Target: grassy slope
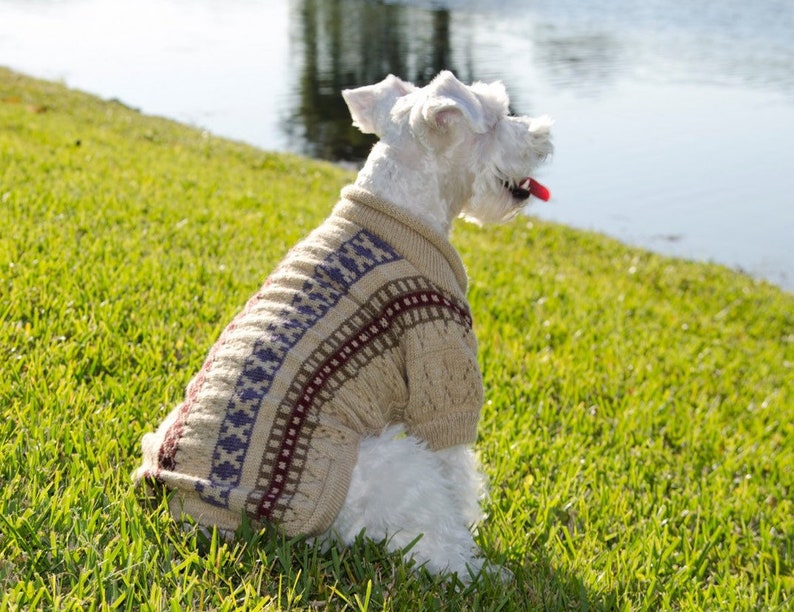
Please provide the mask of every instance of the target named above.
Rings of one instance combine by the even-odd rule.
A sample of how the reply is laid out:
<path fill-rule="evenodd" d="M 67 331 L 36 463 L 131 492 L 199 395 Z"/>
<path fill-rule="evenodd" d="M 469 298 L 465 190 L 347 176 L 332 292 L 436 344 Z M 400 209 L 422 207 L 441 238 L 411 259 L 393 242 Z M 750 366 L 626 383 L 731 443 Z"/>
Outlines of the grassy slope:
<path fill-rule="evenodd" d="M 487 554 L 512 569 L 517 579 L 508 587 L 486 583 L 460 593 L 423 575 L 414 579 L 399 562 L 368 543 L 343 553 L 319 554 L 304 544 L 256 533 L 247 545 L 223 546 L 172 530 L 164 511 L 142 509 L 129 486 L 141 436 L 174 405 L 215 337 L 289 246 L 324 217 L 350 175 L 324 164 L 258 151 L 54 85 L 0 71 L 0 543 L 0 608 L 31 607 L 208 608 L 317 606 L 396 609 L 534 607 L 770 609 L 791 605 L 794 590 L 794 296 L 719 267 L 679 262 L 625 247 L 606 238 L 524 219 L 502 228 L 456 227 L 454 239 L 467 263 L 488 399 L 478 444 L 493 485 L 488 520 L 479 537 Z"/>

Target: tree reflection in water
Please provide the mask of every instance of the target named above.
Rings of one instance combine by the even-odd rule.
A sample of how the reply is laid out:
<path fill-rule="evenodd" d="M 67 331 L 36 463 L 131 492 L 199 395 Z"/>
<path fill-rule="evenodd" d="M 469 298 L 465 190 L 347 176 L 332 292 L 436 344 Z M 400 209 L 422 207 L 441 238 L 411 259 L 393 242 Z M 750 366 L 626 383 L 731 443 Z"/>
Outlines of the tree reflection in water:
<path fill-rule="evenodd" d="M 284 126 L 292 141 L 291 146 L 310 156 L 335 161 L 359 161 L 365 158 L 376 138 L 362 133 L 352 126 L 348 110 L 340 94 L 340 90 L 375 83 L 391 73 L 422 86 L 442 69 L 452 70 L 464 81 L 471 80 L 471 75 L 453 64 L 450 37 L 450 11 L 446 9 L 429 10 L 374 1 L 350 0 L 301 0 L 293 10 L 291 40 L 293 56 L 300 65 L 293 114 L 286 119 Z"/>

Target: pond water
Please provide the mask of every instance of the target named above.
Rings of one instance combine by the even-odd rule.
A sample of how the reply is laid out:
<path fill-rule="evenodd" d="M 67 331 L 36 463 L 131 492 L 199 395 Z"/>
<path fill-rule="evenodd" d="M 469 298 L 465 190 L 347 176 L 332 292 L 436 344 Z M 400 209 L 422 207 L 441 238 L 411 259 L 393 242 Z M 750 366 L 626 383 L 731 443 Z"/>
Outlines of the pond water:
<path fill-rule="evenodd" d="M 691 0 L 587 0 L 386 2 L 355 0 L 0 0 L 0 64 L 122 101 L 145 112 L 167 116 L 267 149 L 296 152 L 330 160 L 358 162 L 373 142 L 352 128 L 339 89 L 375 82 L 389 72 L 422 84 L 443 68 L 453 69 L 462 80 L 504 80 L 517 114 L 549 114 L 555 118 L 556 154 L 537 177 L 552 189 L 553 204 L 535 204 L 530 213 L 577 227 L 602 231 L 630 243 L 682 257 L 720 262 L 794 290 L 794 3 L 789 0 Z"/>

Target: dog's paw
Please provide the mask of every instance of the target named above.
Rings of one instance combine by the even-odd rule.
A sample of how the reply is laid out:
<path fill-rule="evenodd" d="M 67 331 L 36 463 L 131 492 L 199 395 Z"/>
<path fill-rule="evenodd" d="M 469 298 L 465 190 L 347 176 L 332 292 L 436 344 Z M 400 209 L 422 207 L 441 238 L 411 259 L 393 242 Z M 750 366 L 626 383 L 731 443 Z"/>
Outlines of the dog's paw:
<path fill-rule="evenodd" d="M 510 584 L 514 582 L 515 578 L 513 572 L 504 566 L 488 563 L 486 563 L 483 569 L 488 576 L 495 581 L 498 581 L 504 584 Z"/>
<path fill-rule="evenodd" d="M 477 558 L 467 563 L 468 576 L 464 577 L 458 576 L 462 581 L 466 583 L 479 581 L 484 578 L 491 581 L 506 584 L 514 582 L 514 574 L 506 567 L 493 563 L 481 558 Z"/>

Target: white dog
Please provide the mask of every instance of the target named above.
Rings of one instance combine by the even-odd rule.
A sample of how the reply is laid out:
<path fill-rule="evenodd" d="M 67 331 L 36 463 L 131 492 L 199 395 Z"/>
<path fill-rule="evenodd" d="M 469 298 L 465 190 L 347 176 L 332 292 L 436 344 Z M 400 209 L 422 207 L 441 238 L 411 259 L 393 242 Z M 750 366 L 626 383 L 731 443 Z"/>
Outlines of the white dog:
<path fill-rule="evenodd" d="M 357 128 L 380 137 L 354 185 L 346 187 L 331 216 L 292 250 L 213 346 L 201 371 L 191 381 L 184 400 L 143 443 L 143 461 L 135 480 L 158 483 L 170 492 L 171 513 L 233 534 L 245 514 L 254 525 L 273 523 L 286 535 L 306 535 L 349 545 L 362 531 L 373 540 L 386 539 L 390 551 L 410 546 L 409 556 L 433 573 L 455 573 L 466 582 L 483 567 L 470 529 L 481 517 L 482 480 L 472 449 L 483 396 L 463 266 L 447 237 L 456 216 L 482 223 L 512 219 L 532 194 L 547 200 L 548 192 L 529 176 L 551 151 L 548 119 L 509 116 L 507 93 L 500 83 L 464 85 L 445 71 L 423 89 L 392 76 L 377 84 L 343 92 Z"/>

